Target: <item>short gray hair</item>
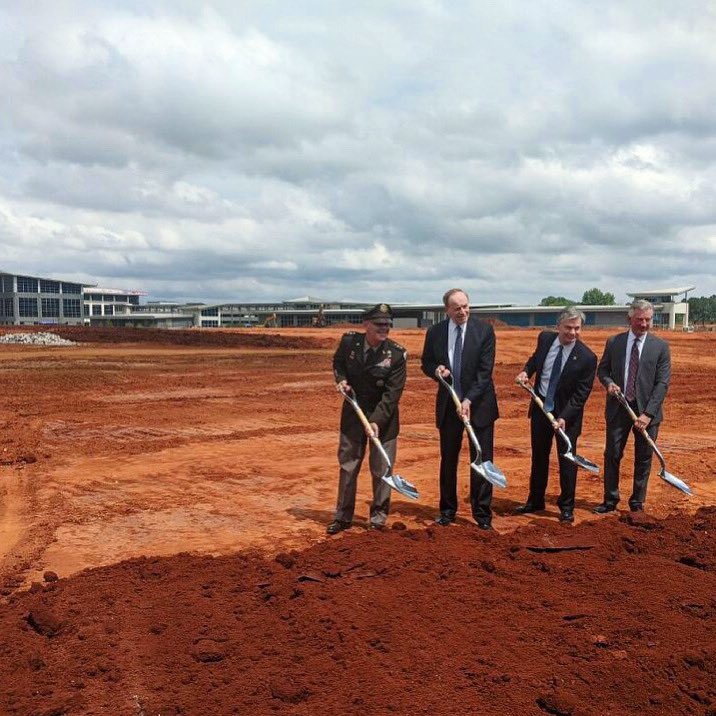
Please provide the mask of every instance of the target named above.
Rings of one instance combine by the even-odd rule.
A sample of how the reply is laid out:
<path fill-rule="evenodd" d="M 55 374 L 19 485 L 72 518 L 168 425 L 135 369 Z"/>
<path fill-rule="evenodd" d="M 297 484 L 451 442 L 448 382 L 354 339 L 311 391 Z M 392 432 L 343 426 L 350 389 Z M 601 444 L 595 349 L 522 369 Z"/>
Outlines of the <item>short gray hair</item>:
<path fill-rule="evenodd" d="M 460 292 L 464 294 L 468 300 L 469 304 L 469 296 L 466 291 L 460 288 L 450 288 L 443 296 L 443 303 L 446 308 L 450 299 L 453 294 Z"/>
<path fill-rule="evenodd" d="M 558 317 L 557 321 L 557 325 L 560 325 L 562 322 L 570 320 L 579 319 L 582 325 L 584 325 L 586 321 L 586 317 L 584 313 L 580 310 L 572 306 L 569 306 L 562 310 Z"/>
<path fill-rule="evenodd" d="M 628 316 L 631 318 L 637 310 L 644 311 L 651 310 L 653 314 L 653 305 L 648 301 L 644 299 L 636 299 L 630 304 L 628 312 Z"/>

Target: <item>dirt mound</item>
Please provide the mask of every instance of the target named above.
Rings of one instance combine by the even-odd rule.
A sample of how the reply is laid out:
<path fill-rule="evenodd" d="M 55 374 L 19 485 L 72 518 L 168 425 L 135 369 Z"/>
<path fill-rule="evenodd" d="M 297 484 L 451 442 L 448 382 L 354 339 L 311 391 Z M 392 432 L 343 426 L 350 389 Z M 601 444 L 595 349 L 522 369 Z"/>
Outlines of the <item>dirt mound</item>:
<path fill-rule="evenodd" d="M 252 552 L 214 559 L 186 554 L 164 559 L 136 559 L 32 588 L 31 592 L 13 596 L 0 616 L 0 712 L 10 714 L 274 714 L 366 713 L 515 714 L 716 714 L 716 508 L 703 508 L 694 515 L 674 514 L 662 522 L 643 515 L 608 518 L 569 529 L 554 523 L 524 528 L 503 537 L 466 526 L 368 533 L 357 529 L 304 551 L 280 554 L 271 562 Z"/>
<path fill-rule="evenodd" d="M 289 336 L 275 332 L 243 331 L 225 331 L 218 329 L 201 329 L 175 330 L 144 328 L 65 326 L 52 327 L 51 333 L 67 340 L 84 343 L 134 344 L 139 343 L 147 344 L 207 347 L 290 348 L 302 349 L 323 348 L 333 344 L 334 340 L 302 336 Z M 22 327 L 23 333 L 30 333 L 26 327 Z M 15 331 L 4 330 L 6 335 Z M 47 332 L 47 326 L 41 329 Z"/>

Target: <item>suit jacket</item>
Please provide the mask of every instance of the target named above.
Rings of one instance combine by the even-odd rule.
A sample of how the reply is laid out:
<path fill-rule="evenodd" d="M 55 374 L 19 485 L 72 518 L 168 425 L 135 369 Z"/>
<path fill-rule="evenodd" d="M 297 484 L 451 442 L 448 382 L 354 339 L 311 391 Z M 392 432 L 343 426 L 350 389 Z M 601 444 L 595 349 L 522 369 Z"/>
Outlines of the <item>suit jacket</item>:
<path fill-rule="evenodd" d="M 496 395 L 492 375 L 495 359 L 495 331 L 489 323 L 470 317 L 464 339 L 461 367 L 461 385 L 463 396 L 471 401 L 471 422 L 476 427 L 484 427 L 496 421 L 499 416 Z M 439 364 L 450 368 L 448 348 L 448 334 L 449 318 L 429 327 L 426 334 L 421 361 L 421 368 L 426 375 L 437 382 L 435 371 Z M 436 424 L 439 429 L 444 421 L 448 411 L 455 412 L 455 407 L 448 392 L 440 383 L 436 399 Z"/>
<path fill-rule="evenodd" d="M 597 364 L 596 355 L 582 342 L 578 340 L 573 347 L 560 375 L 555 394 L 555 406 L 552 412 L 555 417 L 564 419 L 570 432 L 576 435 L 581 433 L 584 407 L 593 387 Z M 542 331 L 538 337 L 536 349 L 523 368 L 530 378 L 535 374 L 535 386 L 539 387 L 542 369 L 548 352 L 558 333 L 554 331 Z M 528 413 L 529 416 L 536 407 L 531 400 Z"/>
<path fill-rule="evenodd" d="M 372 360 L 364 354 L 365 333 L 350 332 L 343 335 L 334 356 L 333 367 L 336 383 L 345 379 L 355 392 L 358 403 L 369 421 L 378 424 L 380 441 L 386 441 L 396 438 L 399 431 L 399 415 L 398 404 L 405 385 L 407 353 L 403 347 L 390 339 L 386 339 L 379 348 L 377 356 Z M 360 440 L 365 435 L 365 431 L 352 406 L 344 400 L 341 415 L 341 432 L 356 440 Z"/>
<path fill-rule="evenodd" d="M 652 424 L 659 424 L 663 418 L 662 404 L 667 392 L 671 375 L 670 349 L 666 341 L 647 332 L 641 354 L 636 384 L 637 414 L 645 413 L 652 418 Z M 626 364 L 626 351 L 628 332 L 624 332 L 608 339 L 598 367 L 598 379 L 606 387 L 615 382 L 624 391 L 624 376 Z M 607 399 L 605 415 L 608 422 L 620 411 L 624 410 L 615 399 Z"/>

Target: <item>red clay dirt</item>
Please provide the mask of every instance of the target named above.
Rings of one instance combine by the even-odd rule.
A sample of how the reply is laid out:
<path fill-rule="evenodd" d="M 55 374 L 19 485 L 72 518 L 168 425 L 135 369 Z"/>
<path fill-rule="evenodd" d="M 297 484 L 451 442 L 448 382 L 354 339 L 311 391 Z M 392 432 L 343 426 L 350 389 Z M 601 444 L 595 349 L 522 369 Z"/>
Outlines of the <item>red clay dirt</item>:
<path fill-rule="evenodd" d="M 418 503 L 395 496 L 388 532 L 365 532 L 369 480 L 362 474 L 356 527 L 332 539 L 324 535 L 335 501 L 337 429 L 340 399 L 332 387 L 330 362 L 339 329 L 203 331 L 57 329 L 82 345 L 64 348 L 0 345 L 0 587 L 0 714 L 312 714 L 325 713 L 634 714 L 639 713 L 716 715 L 716 520 L 714 479 L 716 335 L 669 333 L 674 373 L 659 441 L 670 471 L 689 481 L 696 494 L 688 499 L 652 474 L 646 515 L 591 515 L 601 496 L 601 479 L 581 473 L 575 527 L 558 524 L 554 475 L 550 482 L 547 513 L 531 519 L 510 514 L 526 496 L 529 459 L 526 394 L 511 383 L 534 346 L 536 331 L 498 330 L 496 377 L 501 416 L 497 426 L 495 462 L 506 473 L 510 487 L 495 494 L 495 532 L 484 534 L 462 518 L 454 528 L 435 528 L 438 446 L 433 420 L 434 384 L 419 372 L 422 330 L 392 332 L 410 350 L 409 380 L 401 406 L 402 428 L 396 467 L 422 492 Z M 579 452 L 602 464 L 604 393 L 598 384 L 588 406 Z M 593 330 L 584 339 L 599 354 L 610 331 Z M 468 467 L 465 459 L 460 494 L 466 498 Z"/>

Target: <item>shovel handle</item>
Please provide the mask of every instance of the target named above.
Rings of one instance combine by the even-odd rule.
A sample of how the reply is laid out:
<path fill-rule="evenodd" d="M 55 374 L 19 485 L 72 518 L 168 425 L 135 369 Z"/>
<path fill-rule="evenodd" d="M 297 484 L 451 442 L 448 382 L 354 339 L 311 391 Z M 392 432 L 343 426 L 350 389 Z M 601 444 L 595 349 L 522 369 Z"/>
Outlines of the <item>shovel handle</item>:
<path fill-rule="evenodd" d="M 543 402 L 531 385 L 527 382 L 516 381 L 517 384 L 531 394 L 533 400 L 546 416 L 550 422 L 554 429 L 558 429 L 562 432 L 558 422 L 552 413 L 546 410 Z"/>
<path fill-rule="evenodd" d="M 632 421 L 661 461 L 663 468 L 664 464 L 663 457 L 656 444 L 646 430 L 647 429 L 636 425 L 638 417 L 629 404 L 621 390 L 616 391 L 616 398 L 628 413 Z"/>
<path fill-rule="evenodd" d="M 435 374 L 439 381 L 448 391 L 457 409 L 461 411 L 462 404 L 453 386 L 452 375 L 448 376 L 450 379 L 449 383 L 437 370 Z"/>
<path fill-rule="evenodd" d="M 371 425 L 358 403 L 354 392 L 352 388 L 348 390 L 341 387 L 339 391 L 343 396 L 353 407 L 360 421 L 371 439 L 378 440 Z"/>

